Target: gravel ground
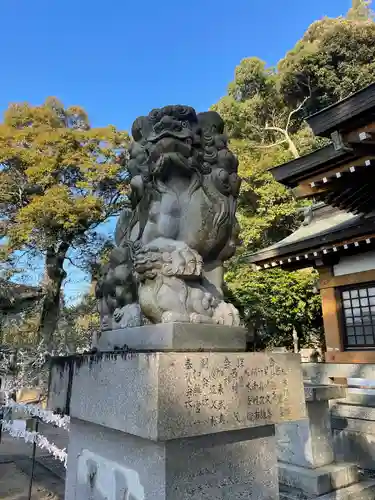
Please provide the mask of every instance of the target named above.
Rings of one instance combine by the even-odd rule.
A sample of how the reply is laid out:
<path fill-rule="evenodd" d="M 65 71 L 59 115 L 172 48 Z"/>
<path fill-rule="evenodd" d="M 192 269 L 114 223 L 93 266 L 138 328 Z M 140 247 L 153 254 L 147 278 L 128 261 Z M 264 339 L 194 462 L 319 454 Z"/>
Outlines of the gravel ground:
<path fill-rule="evenodd" d="M 11 438 L 8 434 L 4 433 L 1 440 L 0 447 L 0 500 L 28 500 L 29 479 L 31 470 L 31 462 L 30 458 L 32 451 L 32 444 L 27 444 L 22 440 Z M 43 450 L 38 450 L 36 463 L 34 473 L 32 500 L 64 500 L 65 469 L 61 463 L 50 456 Z M 40 431 L 59 447 L 64 448 L 67 444 L 67 433 L 51 426 L 46 426 L 42 425 Z"/>
<path fill-rule="evenodd" d="M 25 459 L 14 462 L 0 464 L 0 499 L 5 500 L 28 500 L 29 480 L 29 473 L 31 464 L 30 460 Z M 60 479 L 53 477 L 51 473 L 37 464 L 35 472 L 35 478 L 33 482 L 32 500 L 64 500 L 64 484 Z"/>

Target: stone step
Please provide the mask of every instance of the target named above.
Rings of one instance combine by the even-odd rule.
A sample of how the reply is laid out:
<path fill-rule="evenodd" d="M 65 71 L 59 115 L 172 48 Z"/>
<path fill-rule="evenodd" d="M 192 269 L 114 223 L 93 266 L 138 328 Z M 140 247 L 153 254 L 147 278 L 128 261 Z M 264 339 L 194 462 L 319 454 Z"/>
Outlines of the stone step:
<path fill-rule="evenodd" d="M 355 463 L 360 467 L 366 469 L 374 469 L 375 457 L 375 434 L 343 429 L 333 429 L 333 437 L 336 460 L 341 463 L 341 461 Z M 353 422 L 352 419 L 347 419 L 351 424 L 356 423 L 366 423 L 366 421 L 357 421 Z"/>
<path fill-rule="evenodd" d="M 307 495 L 300 490 L 296 488 L 289 487 L 282 484 L 280 484 L 279 487 L 279 499 L 282 500 L 308 500 L 311 498 L 318 498 L 316 497 L 312 497 Z"/>
<path fill-rule="evenodd" d="M 341 398 L 336 400 L 334 404 L 343 404 L 363 406 L 375 407 L 375 395 L 363 394 L 361 393 L 349 392 L 345 398 Z"/>
<path fill-rule="evenodd" d="M 355 464 L 349 463 L 332 464 L 314 469 L 310 469 L 281 462 L 279 462 L 279 483 L 288 487 L 297 489 L 309 496 L 317 496 L 325 494 L 338 489 L 346 487 L 354 483 L 358 482 L 359 478 L 358 468 Z"/>
<path fill-rule="evenodd" d="M 331 425 L 332 429 L 337 430 L 343 430 L 352 432 L 356 432 L 368 434 L 375 434 L 375 421 L 371 421 L 354 418 L 338 417 L 332 417 L 331 421 Z"/>
<path fill-rule="evenodd" d="M 44 467 L 53 474 L 54 474 L 58 477 L 63 480 L 65 480 L 66 475 L 66 471 L 64 466 L 63 463 L 56 459 L 55 457 L 51 456 L 43 456 L 41 457 L 36 457 L 36 462 L 43 466 Z"/>
<path fill-rule="evenodd" d="M 331 407 L 331 416 L 335 417 L 354 418 L 364 420 L 375 421 L 375 407 L 370 407 L 362 406 L 354 404 L 350 404 L 335 402 Z"/>
<path fill-rule="evenodd" d="M 375 500 L 375 481 L 370 481 L 370 480 L 354 484 L 321 496 L 310 497 L 305 494 L 300 490 L 290 488 L 286 488 L 281 485 L 280 488 L 280 500 L 308 500 L 312 498 L 315 500 Z"/>

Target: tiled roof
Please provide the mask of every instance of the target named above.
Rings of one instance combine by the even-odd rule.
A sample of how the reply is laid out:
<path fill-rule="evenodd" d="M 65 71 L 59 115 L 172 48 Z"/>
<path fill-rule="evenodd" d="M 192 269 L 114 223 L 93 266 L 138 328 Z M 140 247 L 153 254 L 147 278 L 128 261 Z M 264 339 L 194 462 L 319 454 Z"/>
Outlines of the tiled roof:
<path fill-rule="evenodd" d="M 277 260 L 294 255 L 304 254 L 308 254 L 319 249 L 324 253 L 329 249 L 347 238 L 363 236 L 370 233 L 375 233 L 375 219 L 374 214 L 362 215 L 355 215 L 321 203 L 308 215 L 301 227 L 287 237 L 275 244 L 259 251 L 249 256 L 247 260 L 251 263 L 258 263 L 273 259 Z"/>

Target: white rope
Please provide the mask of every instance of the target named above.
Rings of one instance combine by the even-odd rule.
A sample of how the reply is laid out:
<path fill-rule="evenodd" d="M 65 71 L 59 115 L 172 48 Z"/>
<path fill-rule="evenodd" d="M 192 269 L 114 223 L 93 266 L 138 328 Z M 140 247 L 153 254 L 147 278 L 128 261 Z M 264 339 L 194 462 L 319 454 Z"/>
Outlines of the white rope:
<path fill-rule="evenodd" d="M 13 421 L 0 420 L 2 426 L 2 430 L 9 433 L 12 437 L 20 439 L 24 439 L 28 443 L 35 443 L 39 448 L 47 450 L 51 454 L 57 459 L 63 462 L 65 469 L 67 466 L 67 456 L 66 449 L 61 449 L 57 447 L 54 443 L 50 443 L 48 439 L 43 435 L 37 432 L 33 431 L 28 431 L 15 426 Z"/>
<path fill-rule="evenodd" d="M 46 410 L 35 404 L 17 403 L 10 399 L 9 398 L 5 407 L 6 408 L 10 408 L 24 412 L 31 416 L 37 417 L 45 423 L 52 424 L 60 428 L 62 428 L 68 431 L 70 423 L 70 416 L 61 416 L 57 415 L 50 410 Z"/>

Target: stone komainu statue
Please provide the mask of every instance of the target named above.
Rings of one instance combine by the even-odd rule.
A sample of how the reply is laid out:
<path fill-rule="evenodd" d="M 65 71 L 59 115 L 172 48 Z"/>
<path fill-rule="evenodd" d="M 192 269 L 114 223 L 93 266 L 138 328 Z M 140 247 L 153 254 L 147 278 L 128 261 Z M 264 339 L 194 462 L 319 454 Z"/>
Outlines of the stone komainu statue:
<path fill-rule="evenodd" d="M 173 322 L 196 322 L 236 326 L 240 323 L 238 311 L 223 300 L 223 262 L 234 254 L 239 234 L 239 227 L 235 215 L 238 195 L 241 182 L 237 174 L 238 160 L 228 149 L 223 120 L 215 111 L 196 114 L 193 108 L 185 106 L 168 106 L 154 110 L 146 117 L 140 117 L 133 123 L 132 132 L 134 141 L 130 147 L 128 167 L 131 178 L 131 206 L 120 215 L 115 234 L 116 245 L 98 283 L 97 292 L 103 330 L 154 323 Z"/>

